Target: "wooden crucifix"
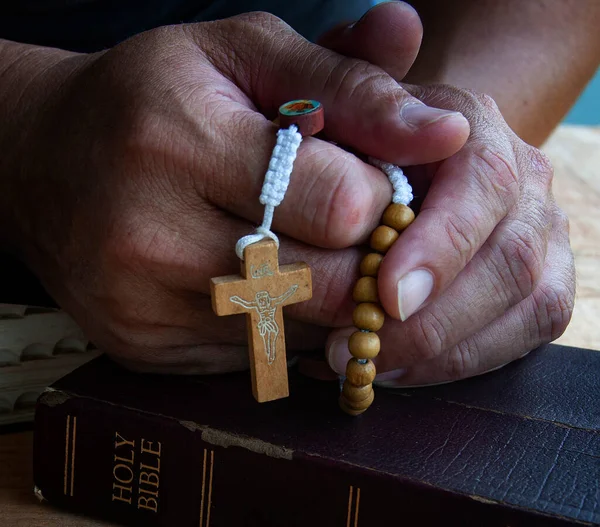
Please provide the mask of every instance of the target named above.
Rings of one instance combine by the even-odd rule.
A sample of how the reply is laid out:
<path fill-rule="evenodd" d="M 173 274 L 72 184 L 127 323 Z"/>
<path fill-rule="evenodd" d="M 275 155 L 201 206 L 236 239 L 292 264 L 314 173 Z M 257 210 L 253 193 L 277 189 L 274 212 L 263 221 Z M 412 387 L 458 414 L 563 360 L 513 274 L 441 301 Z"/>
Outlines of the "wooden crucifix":
<path fill-rule="evenodd" d="M 289 393 L 283 315 L 282 310 L 284 306 L 308 300 L 312 297 L 311 269 L 304 263 L 294 263 L 279 267 L 278 250 L 274 240 L 255 242 L 244 249 L 244 259 L 241 263 L 241 275 L 230 275 L 211 279 L 211 294 L 213 311 L 219 316 L 224 316 L 245 313 L 247 322 L 252 389 L 255 398 L 259 403 L 287 397 Z"/>

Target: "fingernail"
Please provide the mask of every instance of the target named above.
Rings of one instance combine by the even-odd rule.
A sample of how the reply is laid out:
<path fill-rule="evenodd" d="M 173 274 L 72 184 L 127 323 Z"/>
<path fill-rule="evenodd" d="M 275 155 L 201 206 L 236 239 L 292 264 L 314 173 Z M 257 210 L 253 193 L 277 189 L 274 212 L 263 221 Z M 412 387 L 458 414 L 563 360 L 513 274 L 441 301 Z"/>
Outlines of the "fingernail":
<path fill-rule="evenodd" d="M 379 1 L 374 5 L 369 8 L 360 18 L 360 19 L 353 23 L 348 26 L 348 29 L 350 29 L 363 20 L 368 15 L 378 8 L 382 5 L 390 3 L 398 3 L 397 0 L 387 0 L 385 1 Z"/>
<path fill-rule="evenodd" d="M 405 375 L 407 370 L 403 368 L 397 369 L 382 373 L 376 375 L 374 382 L 376 383 L 383 382 L 397 381 Z"/>
<path fill-rule="evenodd" d="M 443 118 L 454 116 L 465 120 L 464 116 L 460 112 L 451 111 L 430 107 L 420 103 L 406 103 L 401 109 L 401 117 L 405 122 L 414 127 L 420 128 L 435 122 Z"/>
<path fill-rule="evenodd" d="M 334 371 L 340 375 L 345 375 L 347 363 L 352 357 L 349 351 L 347 338 L 341 338 L 334 341 L 330 346 L 327 355 L 329 365 Z"/>
<path fill-rule="evenodd" d="M 406 275 L 398 282 L 397 287 L 399 311 L 401 320 L 404 321 L 417 311 L 418 311 L 433 290 L 434 280 L 432 273 L 424 269 L 419 269 L 410 272 Z"/>

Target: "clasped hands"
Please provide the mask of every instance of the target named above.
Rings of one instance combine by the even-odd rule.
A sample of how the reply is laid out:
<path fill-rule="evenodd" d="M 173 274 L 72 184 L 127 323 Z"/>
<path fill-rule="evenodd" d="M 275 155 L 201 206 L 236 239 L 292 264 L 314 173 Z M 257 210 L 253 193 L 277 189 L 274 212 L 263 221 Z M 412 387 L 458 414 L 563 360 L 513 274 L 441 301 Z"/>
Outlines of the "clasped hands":
<path fill-rule="evenodd" d="M 322 101 L 326 112 L 326 141 L 308 137 L 301 145 L 285 200 L 276 211 L 272 229 L 281 237 L 280 262 L 306 261 L 312 268 L 314 292 L 311 301 L 286 308 L 287 353 L 324 353 L 333 372 L 344 373 L 352 324 L 352 291 L 367 241 L 392 195 L 386 176 L 351 152 L 370 155 L 405 167 L 420 206 L 419 215 L 386 256 L 379 275 L 379 296 L 389 316 L 380 332 L 382 349 L 376 360 L 379 383 L 389 386 L 421 385 L 458 380 L 497 368 L 560 336 L 570 320 L 574 299 L 574 268 L 565 214 L 558 209 L 551 191 L 552 169 L 544 155 L 515 136 L 490 98 L 450 86 L 403 86 L 402 80 L 418 53 L 422 30 L 416 14 L 406 7 L 389 5 L 385 15 L 368 15 L 351 27 L 328 34 L 320 45 L 308 43 L 280 20 L 266 14 L 249 14 L 221 21 L 161 28 L 136 36 L 110 50 L 90 55 L 66 54 L 63 61 L 30 83 L 30 102 L 18 108 L 30 131 L 13 156 L 23 166 L 14 199 L 15 247 L 60 305 L 74 317 L 94 342 L 116 360 L 135 370 L 169 373 L 214 373 L 248 368 L 245 317 L 215 317 L 210 306 L 209 278 L 239 271 L 234 243 L 262 220 L 258 197 L 277 128 L 272 121 L 281 102 L 305 96 Z M 394 27 L 394 38 L 382 39 L 388 23 Z"/>

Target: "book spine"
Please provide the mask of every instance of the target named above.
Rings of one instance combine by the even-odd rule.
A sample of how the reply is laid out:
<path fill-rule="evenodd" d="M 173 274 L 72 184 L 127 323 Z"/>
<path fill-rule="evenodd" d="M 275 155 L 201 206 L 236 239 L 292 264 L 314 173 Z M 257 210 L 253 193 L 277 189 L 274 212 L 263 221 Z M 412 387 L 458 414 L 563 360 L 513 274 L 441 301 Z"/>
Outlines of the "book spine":
<path fill-rule="evenodd" d="M 550 526 L 572 524 L 564 519 L 536 515 L 531 512 L 446 491 L 422 484 L 305 453 L 295 452 L 251 438 L 235 436 L 226 432 L 73 395 L 50 389 L 39 399 L 36 413 L 34 441 L 34 481 L 37 493 L 54 505 L 87 515 L 133 526 L 157 527 L 282 526 L 340 527 L 414 525 Z"/>

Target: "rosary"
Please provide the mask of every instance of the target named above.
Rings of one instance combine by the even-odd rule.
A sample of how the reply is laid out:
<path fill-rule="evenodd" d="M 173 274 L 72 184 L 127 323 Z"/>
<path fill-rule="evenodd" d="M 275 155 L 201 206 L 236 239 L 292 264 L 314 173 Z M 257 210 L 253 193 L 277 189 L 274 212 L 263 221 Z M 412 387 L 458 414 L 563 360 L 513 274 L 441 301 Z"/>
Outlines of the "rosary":
<path fill-rule="evenodd" d="M 287 189 L 298 149 L 303 137 L 317 135 L 324 127 L 324 112 L 321 104 L 313 100 L 293 100 L 279 107 L 277 141 L 272 153 L 259 201 L 265 208 L 263 222 L 254 233 L 241 238 L 236 245 L 236 253 L 241 261 L 241 274 L 212 278 L 211 283 L 212 310 L 219 316 L 246 314 L 253 395 L 259 403 L 287 397 L 289 393 L 282 307 L 312 298 L 312 285 L 310 268 L 302 262 L 279 266 L 279 239 L 270 229 L 275 207 L 281 203 Z M 371 253 L 367 254 L 360 263 L 360 278 L 355 285 L 352 298 L 357 304 L 353 313 L 353 323 L 357 329 L 349 338 L 349 350 L 353 358 L 348 361 L 339 403 L 342 410 L 354 417 L 364 412 L 374 401 L 373 382 L 377 373 L 373 360 L 380 352 L 380 340 L 377 334 L 384 324 L 385 313 L 379 303 L 377 281 L 379 268 L 385 254 L 398 238 L 400 233 L 411 224 L 415 216 L 409 205 L 413 198 L 411 187 L 401 169 L 392 164 L 369 158 L 369 162 L 387 174 L 393 188 L 392 202 L 384 211 L 380 225 L 373 232 L 370 239 Z"/>

